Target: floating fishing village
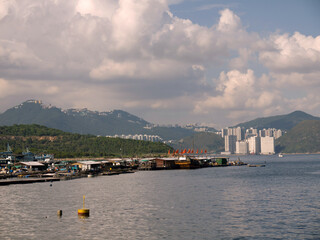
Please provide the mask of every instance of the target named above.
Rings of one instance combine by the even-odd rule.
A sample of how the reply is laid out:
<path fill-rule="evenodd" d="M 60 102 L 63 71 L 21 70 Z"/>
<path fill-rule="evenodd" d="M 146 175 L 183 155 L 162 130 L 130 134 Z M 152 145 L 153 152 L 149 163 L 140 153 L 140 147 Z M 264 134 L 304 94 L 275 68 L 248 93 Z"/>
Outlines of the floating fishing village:
<path fill-rule="evenodd" d="M 14 154 L 9 145 L 6 152 L 0 152 L 0 185 L 19 184 L 23 184 L 39 182 L 47 182 L 64 180 L 68 180 L 85 177 L 119 175 L 117 174 L 133 173 L 137 171 L 154 170 L 192 169 L 212 167 L 220 167 L 248 165 L 238 159 L 231 162 L 229 158 L 223 157 L 213 157 L 202 153 L 198 154 L 191 154 L 186 151 L 172 153 L 168 152 L 167 156 L 163 157 L 135 158 L 109 158 L 81 159 L 55 159 L 53 154 L 48 154 L 36 155 L 28 150 L 20 154 Z"/>

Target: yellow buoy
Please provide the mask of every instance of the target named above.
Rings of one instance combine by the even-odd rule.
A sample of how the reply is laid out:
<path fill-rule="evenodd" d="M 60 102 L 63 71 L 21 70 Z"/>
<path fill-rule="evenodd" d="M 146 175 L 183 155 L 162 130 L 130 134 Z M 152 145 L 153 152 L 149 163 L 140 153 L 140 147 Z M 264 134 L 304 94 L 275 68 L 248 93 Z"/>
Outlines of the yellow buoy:
<path fill-rule="evenodd" d="M 85 196 L 83 196 L 83 207 L 82 209 L 78 209 L 78 215 L 81 216 L 85 217 L 89 217 L 89 209 L 86 209 L 85 206 Z"/>
<path fill-rule="evenodd" d="M 62 210 L 58 210 L 57 213 L 58 217 L 61 217 L 62 215 Z"/>

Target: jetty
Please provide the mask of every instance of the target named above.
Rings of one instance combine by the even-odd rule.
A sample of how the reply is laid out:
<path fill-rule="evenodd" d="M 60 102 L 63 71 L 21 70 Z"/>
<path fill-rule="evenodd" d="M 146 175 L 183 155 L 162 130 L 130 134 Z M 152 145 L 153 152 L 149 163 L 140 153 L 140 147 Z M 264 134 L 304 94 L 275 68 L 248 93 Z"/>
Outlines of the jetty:
<path fill-rule="evenodd" d="M 21 179 L 17 179 L 3 180 L 0 181 L 0 186 L 10 185 L 15 184 L 27 184 L 41 182 L 47 182 L 60 181 L 60 178 L 33 178 L 31 179 L 25 178 Z"/>

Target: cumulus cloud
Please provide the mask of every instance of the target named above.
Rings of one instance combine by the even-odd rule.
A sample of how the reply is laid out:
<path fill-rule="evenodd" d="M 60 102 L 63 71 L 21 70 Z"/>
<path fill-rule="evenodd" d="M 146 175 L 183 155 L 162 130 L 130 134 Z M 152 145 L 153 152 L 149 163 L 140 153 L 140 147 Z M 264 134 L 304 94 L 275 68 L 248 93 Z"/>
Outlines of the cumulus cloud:
<path fill-rule="evenodd" d="M 105 59 L 101 64 L 101 65 L 94 69 L 90 72 L 90 76 L 95 79 L 104 80 L 112 80 L 121 78 L 128 79 L 142 79 L 151 80 L 172 81 L 172 79 L 182 76 L 187 73 L 189 74 L 187 66 L 178 61 L 175 61 L 171 59 L 153 59 L 148 61 L 144 60 L 126 61 L 117 62 L 111 59 Z M 194 73 L 203 71 L 203 67 L 199 66 L 190 66 L 189 70 L 194 72 Z"/>
<path fill-rule="evenodd" d="M 220 12 L 221 15 L 217 29 L 222 32 L 230 32 L 239 30 L 240 27 L 241 29 L 241 22 L 239 17 L 230 10 L 228 9 L 226 9 Z"/>
<path fill-rule="evenodd" d="M 208 96 L 205 100 L 200 102 L 196 105 L 195 110 L 197 112 L 207 111 L 211 109 L 226 109 L 233 110 L 248 109 L 252 109 L 267 108 L 271 106 L 276 99 L 275 94 L 260 88 L 256 78 L 253 70 L 250 69 L 243 73 L 237 70 L 233 70 L 226 73 L 224 72 L 221 73 L 217 82 L 216 93 L 214 96 Z"/>
<path fill-rule="evenodd" d="M 88 15 L 95 16 L 101 18 L 107 18 L 111 20 L 112 16 L 114 12 L 118 7 L 119 6 L 118 1 L 114 0 L 105 1 L 103 0 L 79 0 L 76 5 L 75 10 L 77 12 L 81 14 L 82 15 Z"/>
<path fill-rule="evenodd" d="M 6 69 L 7 66 L 11 68 L 25 67 L 29 66 L 34 67 L 42 62 L 41 61 L 27 46 L 24 42 L 18 42 L 6 40 L 0 40 L 0 67 L 2 67 Z"/>
<path fill-rule="evenodd" d="M 315 97 L 315 89 L 319 89 L 320 36 L 316 37 L 306 36 L 297 32 L 291 36 L 287 34 L 275 34 L 262 38 L 259 33 L 247 31 L 238 15 L 229 9 L 221 10 L 219 21 L 207 27 L 194 24 L 191 20 L 178 18 L 170 12 L 170 5 L 178 3 L 182 0 L 80 0 L 74 1 L 52 0 L 39 0 L 35 1 L 23 0 L 0 0 L 0 92 L 5 94 L 7 101 L 20 101 L 21 95 L 25 98 L 41 98 L 59 106 L 77 107 L 82 105 L 98 110 L 109 108 L 124 108 L 132 112 L 136 110 L 154 118 L 146 120 L 175 121 L 203 121 L 197 118 L 205 118 L 219 114 L 228 117 L 272 112 L 272 107 L 277 110 L 308 105 L 310 97 Z M 290 92 L 303 87 L 305 91 L 296 101 L 285 96 L 290 95 L 289 88 L 283 89 L 285 85 L 290 85 Z M 161 119 L 167 109 L 172 119 Z M 174 109 L 178 109 L 182 116 L 178 118 L 173 116 Z M 312 104 L 312 110 L 319 109 L 318 104 Z M 84 99 L 83 94 L 90 96 Z M 161 116 L 157 115 L 161 108 Z M 11 92 L 7 89 L 17 89 Z"/>
<path fill-rule="evenodd" d="M 261 51 L 259 56 L 262 63 L 266 66 L 273 72 L 290 72 L 307 73 L 311 71 L 319 71 L 320 53 L 320 36 L 316 37 L 302 35 L 301 33 L 297 32 L 290 36 L 288 34 L 271 36 L 270 40 L 273 46 L 273 48 L 269 50 Z"/>

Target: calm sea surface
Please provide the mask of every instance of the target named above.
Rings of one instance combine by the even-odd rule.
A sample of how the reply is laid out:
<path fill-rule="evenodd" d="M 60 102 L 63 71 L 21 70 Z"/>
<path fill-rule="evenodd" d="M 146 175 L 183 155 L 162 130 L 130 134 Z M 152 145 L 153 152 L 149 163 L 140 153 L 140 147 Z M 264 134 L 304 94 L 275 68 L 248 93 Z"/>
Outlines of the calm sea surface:
<path fill-rule="evenodd" d="M 52 187 L 47 183 L 0 186 L 0 239 L 320 239 L 320 155 L 293 155 L 280 158 L 273 156 L 252 156 L 240 157 L 243 161 L 254 164 L 266 163 L 266 167 L 251 168 L 244 166 L 217 168 L 208 168 L 195 170 L 143 171 L 132 174 L 77 179 L 69 181 L 53 182 Z M 86 198 L 86 208 L 90 208 L 90 218 L 78 219 L 77 209 L 82 208 L 84 194 Z M 63 210 L 63 216 L 59 219 L 56 214 L 59 209 Z"/>

